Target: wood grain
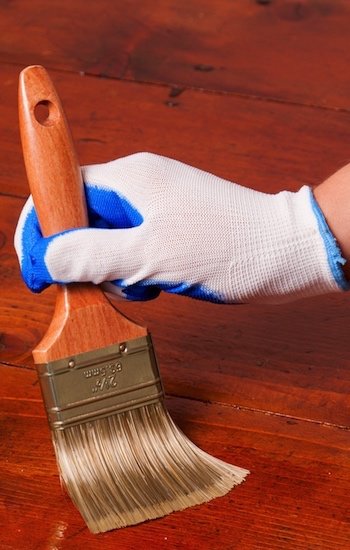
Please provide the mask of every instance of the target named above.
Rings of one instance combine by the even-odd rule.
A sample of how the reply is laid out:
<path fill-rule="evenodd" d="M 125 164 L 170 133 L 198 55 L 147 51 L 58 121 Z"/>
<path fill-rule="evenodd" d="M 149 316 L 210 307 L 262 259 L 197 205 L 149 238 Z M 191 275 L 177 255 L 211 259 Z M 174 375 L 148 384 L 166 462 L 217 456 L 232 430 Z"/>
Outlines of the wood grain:
<path fill-rule="evenodd" d="M 344 109 L 349 109 L 350 84 L 347 76 L 350 59 L 350 40 L 348 30 L 350 15 L 350 6 L 348 0 L 274 0 L 265 5 L 254 0 L 216 0 L 215 5 L 209 0 L 164 0 L 153 5 L 141 0 L 125 0 L 122 9 L 112 0 L 100 0 L 99 5 L 81 0 L 50 1 L 37 0 L 33 3 L 20 0 L 15 3 L 3 2 L 0 7 L 0 60 L 20 65 L 37 63 L 67 71 L 82 72 L 108 77 L 130 79 L 142 82 L 157 82 L 169 85 L 227 92 Z"/>
<path fill-rule="evenodd" d="M 84 194 L 84 189 L 81 172 L 70 131 L 61 102 L 50 76 L 42 66 L 30 66 L 21 71 L 19 78 L 18 104 L 19 116 L 19 123 L 22 148 L 29 188 L 32 195 L 42 232 L 45 237 L 70 229 L 88 227 L 88 217 Z"/>
<path fill-rule="evenodd" d="M 350 385 L 349 297 L 345 294 L 302 301 L 278 307 L 256 306 L 223 307 L 165 295 L 150 303 L 121 305 L 122 312 L 150 328 L 158 355 L 170 414 L 195 443 L 217 456 L 253 471 L 244 484 L 222 499 L 136 527 L 96 536 L 90 534 L 68 498 L 61 492 L 47 424 L 30 352 L 42 337 L 54 312 L 55 289 L 33 296 L 21 281 L 12 243 L 16 221 L 28 191 L 20 147 L 17 114 L 18 74 L 25 64 L 42 63 L 49 68 L 67 112 L 81 163 L 102 162 L 143 149 L 164 154 L 266 192 L 297 188 L 304 183 L 316 184 L 349 160 L 350 127 L 348 70 L 350 6 L 346 0 L 277 0 L 264 4 L 253 1 L 208 0 L 149 2 L 126 0 L 121 11 L 112 0 L 97 2 L 23 2 L 0 2 L 0 62 L 1 66 L 0 109 L 0 285 L 0 548 L 6 550 L 152 549 L 267 550 L 344 550 L 349 547 Z"/>
<path fill-rule="evenodd" d="M 187 91 L 176 99 L 176 105 L 169 105 L 169 88 L 80 76 L 53 71 L 52 75 L 66 111 L 81 164 L 104 162 L 139 151 L 145 150 L 169 156 L 248 186 L 269 192 L 276 192 L 282 189 L 298 189 L 303 183 L 316 184 L 349 160 L 350 114 L 275 103 L 266 103 L 249 99 Z M 16 97 L 19 69 L 5 66 L 2 73 L 7 84 L 3 87 L 0 114 L 6 122 L 0 153 L 0 163 L 5 167 L 0 189 L 3 193 L 25 197 L 29 191 L 24 171 L 17 127 L 18 121 Z"/>

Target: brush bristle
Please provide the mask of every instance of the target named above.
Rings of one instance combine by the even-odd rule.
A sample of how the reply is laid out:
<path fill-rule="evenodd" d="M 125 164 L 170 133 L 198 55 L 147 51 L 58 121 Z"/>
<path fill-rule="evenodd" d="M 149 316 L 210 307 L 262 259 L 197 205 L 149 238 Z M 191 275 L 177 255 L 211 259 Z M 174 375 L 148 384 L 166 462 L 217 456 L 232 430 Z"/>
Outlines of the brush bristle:
<path fill-rule="evenodd" d="M 162 402 L 143 407 L 53 432 L 53 438 L 61 476 L 69 494 L 92 532 L 98 533 L 139 523 L 199 504 L 225 494 L 236 485 L 240 484 L 249 472 L 216 459 L 195 446 L 175 425 Z"/>

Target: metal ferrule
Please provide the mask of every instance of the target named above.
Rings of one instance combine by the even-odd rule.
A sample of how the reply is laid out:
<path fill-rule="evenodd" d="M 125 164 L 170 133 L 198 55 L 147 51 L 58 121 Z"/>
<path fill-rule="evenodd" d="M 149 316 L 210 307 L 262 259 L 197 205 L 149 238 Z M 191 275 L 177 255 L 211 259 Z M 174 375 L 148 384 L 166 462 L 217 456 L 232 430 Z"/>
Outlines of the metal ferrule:
<path fill-rule="evenodd" d="M 57 430 L 85 422 L 90 422 L 100 418 L 157 402 L 164 397 L 163 389 L 150 335 L 135 339 L 45 364 L 37 365 L 37 369 L 44 401 L 51 430 Z"/>

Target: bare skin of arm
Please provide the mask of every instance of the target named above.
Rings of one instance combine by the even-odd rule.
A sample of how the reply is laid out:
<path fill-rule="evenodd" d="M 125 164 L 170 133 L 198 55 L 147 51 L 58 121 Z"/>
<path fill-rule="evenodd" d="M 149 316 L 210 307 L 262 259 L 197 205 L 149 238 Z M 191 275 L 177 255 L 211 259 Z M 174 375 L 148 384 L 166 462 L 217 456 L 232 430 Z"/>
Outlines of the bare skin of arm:
<path fill-rule="evenodd" d="M 332 175 L 322 183 L 313 189 L 314 195 L 321 209 L 332 232 L 335 237 L 342 252 L 343 257 L 348 261 L 343 268 L 346 277 L 350 282 L 350 209 L 349 205 L 350 187 L 350 163 Z"/>

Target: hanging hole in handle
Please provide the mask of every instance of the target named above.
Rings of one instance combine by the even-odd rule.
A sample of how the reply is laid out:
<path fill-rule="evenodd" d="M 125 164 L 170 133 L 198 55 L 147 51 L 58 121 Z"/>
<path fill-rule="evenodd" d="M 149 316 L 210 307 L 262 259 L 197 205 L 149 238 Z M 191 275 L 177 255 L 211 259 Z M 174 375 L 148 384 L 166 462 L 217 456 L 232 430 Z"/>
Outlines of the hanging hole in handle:
<path fill-rule="evenodd" d="M 35 105 L 34 110 L 34 114 L 35 118 L 41 125 L 46 126 L 53 125 L 55 117 L 54 116 L 55 111 L 54 104 L 48 100 L 42 100 Z"/>

